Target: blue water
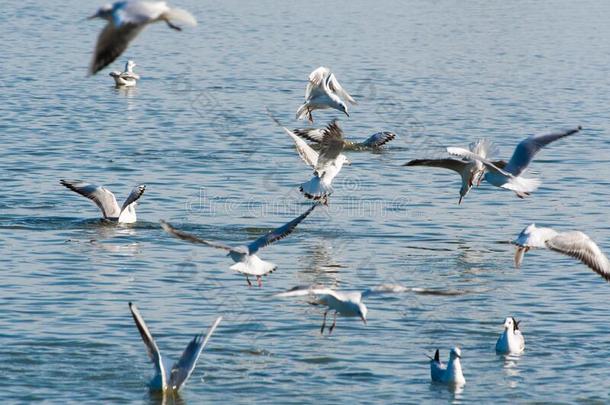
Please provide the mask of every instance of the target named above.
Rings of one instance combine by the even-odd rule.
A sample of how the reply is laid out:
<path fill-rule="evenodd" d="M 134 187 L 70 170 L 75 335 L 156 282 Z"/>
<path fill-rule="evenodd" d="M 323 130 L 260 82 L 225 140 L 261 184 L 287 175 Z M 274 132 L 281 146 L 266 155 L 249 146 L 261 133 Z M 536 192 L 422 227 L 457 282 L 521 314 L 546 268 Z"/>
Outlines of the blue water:
<path fill-rule="evenodd" d="M 1 227 L 0 358 L 3 402 L 159 403 L 163 399 L 149 394 L 145 384 L 153 372 L 126 303 L 137 302 L 165 357 L 177 358 L 189 340 L 220 314 L 224 317 L 178 403 L 236 403 L 609 402 L 610 339 L 607 304 L 609 285 L 579 262 L 548 251 L 527 253 L 522 269 L 513 269 L 511 240 L 530 222 L 565 230 L 583 230 L 610 253 L 608 214 L 610 146 L 609 129 L 610 2 L 389 1 L 337 3 L 314 1 L 303 3 L 176 0 L 175 4 L 196 14 L 201 24 L 178 34 L 162 24 L 149 27 L 115 63 L 94 77 L 84 77 L 101 21 L 84 21 L 100 4 L 75 1 L 7 1 L 0 16 L 2 42 L 0 123 Z M 351 165 L 338 174 L 330 208 L 317 210 L 289 237 L 260 254 L 280 267 L 259 288 L 248 288 L 222 252 L 172 239 L 157 225 L 160 218 L 205 238 L 226 243 L 242 243 L 294 217 L 309 207 L 296 189 L 311 173 L 297 156 L 288 137 L 269 120 L 265 106 L 290 127 L 299 126 L 293 115 L 302 101 L 307 75 L 319 65 L 328 65 L 359 103 L 341 122 L 348 138 L 359 140 L 381 129 L 399 134 L 382 153 L 350 152 Z M 544 181 L 542 187 L 526 201 L 483 183 L 458 207 L 459 177 L 443 170 L 400 167 L 411 158 L 442 157 L 446 146 L 461 146 L 485 136 L 497 144 L 500 158 L 507 158 L 523 136 L 582 124 L 582 133 L 551 145 L 537 157 L 530 170 Z M 401 295 L 369 299 L 369 325 L 343 317 L 331 337 L 318 333 L 323 311 L 297 300 L 279 301 L 270 296 L 298 284 L 319 283 L 356 290 L 387 282 L 470 292 L 456 297 Z M 96 206 L 59 185 L 60 178 L 79 178 L 111 188 L 121 201 L 135 184 L 147 183 L 135 226 L 102 225 Z M 439 347 L 444 358 L 453 345 L 461 345 L 467 386 L 457 392 L 430 384 L 427 355 Z M 515 360 L 495 355 L 494 345 L 507 315 L 521 319 L 527 351 Z M 127 58 L 135 59 L 142 79 L 132 91 L 116 90 L 107 71 L 121 68 Z M 328 111 L 313 113 L 319 125 L 338 115 Z"/>

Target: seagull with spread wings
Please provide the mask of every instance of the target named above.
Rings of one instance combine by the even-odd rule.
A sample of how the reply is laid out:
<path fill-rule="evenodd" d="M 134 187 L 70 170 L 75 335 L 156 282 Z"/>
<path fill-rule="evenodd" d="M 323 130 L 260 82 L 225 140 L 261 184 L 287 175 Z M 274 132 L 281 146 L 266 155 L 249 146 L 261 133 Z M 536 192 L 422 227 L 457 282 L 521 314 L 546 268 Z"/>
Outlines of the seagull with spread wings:
<path fill-rule="evenodd" d="M 414 288 L 410 288 L 398 285 L 385 284 L 360 291 L 340 291 L 322 286 L 297 286 L 285 292 L 274 295 L 276 297 L 282 298 L 299 297 L 305 296 L 311 299 L 310 304 L 317 305 L 321 305 L 327 307 L 324 313 L 322 326 L 319 332 L 323 333 L 326 325 L 327 316 L 329 311 L 334 311 L 334 317 L 332 325 L 329 328 L 329 334 L 331 334 L 336 325 L 336 321 L 337 315 L 360 318 L 365 325 L 367 322 L 367 314 L 368 310 L 363 301 L 367 297 L 380 294 L 413 292 L 413 293 L 429 295 L 458 295 L 462 292 L 445 291 L 432 289 Z"/>
<path fill-rule="evenodd" d="M 120 223 L 135 223 L 137 218 L 135 209 L 138 201 L 146 189 L 146 185 L 142 184 L 135 186 L 121 207 L 120 208 L 113 193 L 104 187 L 91 184 L 78 180 L 60 180 L 60 184 L 77 193 L 91 200 L 101 209 L 104 219 Z"/>
<path fill-rule="evenodd" d="M 223 317 L 218 317 L 212 325 L 206 335 L 202 333 L 195 336 L 189 343 L 178 361 L 172 365 L 163 358 L 159 349 L 155 341 L 137 307 L 130 302 L 129 307 L 133 318 L 142 338 L 146 346 L 148 355 L 155 368 L 155 374 L 148 385 L 150 389 L 156 391 L 166 391 L 170 390 L 176 392 L 182 388 L 191 375 L 202 352 L 214 332 L 221 321 Z"/>
<path fill-rule="evenodd" d="M 88 19 L 101 18 L 108 22 L 98 37 L 92 61 L 89 70 L 89 74 L 95 74 L 112 62 L 126 50 L 130 42 L 149 24 L 161 21 L 166 22 L 169 27 L 175 30 L 182 30 L 174 23 L 182 23 L 193 26 L 197 24 L 196 19 L 187 11 L 176 8 L 170 8 L 166 2 L 153 2 L 133 0 L 129 1 L 121 1 L 102 6 L 95 14 Z"/>
<path fill-rule="evenodd" d="M 450 169 L 461 175 L 462 184 L 459 192 L 460 196 L 458 203 L 460 205 L 463 199 L 474 185 L 479 185 L 486 169 L 483 163 L 475 159 L 466 159 L 445 158 L 441 159 L 414 159 L 402 165 L 405 166 L 424 166 Z M 469 145 L 470 151 L 486 159 L 493 151 L 492 143 L 485 138 Z M 499 160 L 492 163 L 496 166 L 502 168 L 506 166 L 506 162 Z"/>
<path fill-rule="evenodd" d="M 350 141 L 346 140 L 343 147 L 348 150 L 376 150 L 382 148 L 382 146 L 396 138 L 396 134 L 389 131 L 382 131 L 374 134 L 361 142 Z M 321 144 L 326 133 L 327 128 L 302 128 L 300 129 L 294 129 L 293 133 L 300 137 L 313 143 L 315 147 Z"/>
<path fill-rule="evenodd" d="M 327 109 L 331 108 L 341 111 L 349 117 L 347 106 L 348 102 L 355 105 L 356 103 L 349 93 L 342 88 L 335 76 L 327 67 L 319 67 L 309 74 L 309 80 L 307 85 L 304 104 L 297 109 L 296 118 L 301 119 L 306 117 L 313 123 L 312 111 L 319 109 Z"/>
<path fill-rule="evenodd" d="M 535 224 L 531 224 L 524 229 L 513 242 L 516 246 L 516 250 L 514 259 L 515 267 L 519 268 L 522 262 L 525 253 L 534 248 L 546 248 L 572 257 L 578 259 L 606 280 L 610 282 L 610 262 L 594 241 L 593 241 L 585 234 L 579 231 L 573 231 L 560 233 L 550 228 L 538 228 Z"/>
<path fill-rule="evenodd" d="M 229 268 L 247 276 L 246 280 L 249 286 L 252 286 L 248 276 L 255 276 L 260 288 L 262 285 L 262 276 L 266 276 L 275 270 L 278 267 L 273 263 L 260 259 L 256 254 L 260 249 L 284 238 L 293 232 L 296 228 L 314 209 L 319 204 L 314 204 L 305 212 L 296 218 L 280 227 L 273 230 L 260 237 L 248 245 L 244 246 L 231 247 L 226 245 L 205 240 L 193 235 L 179 230 L 162 220 L 161 224 L 164 230 L 170 234 L 180 239 L 228 251 L 227 255 L 236 263 Z"/>
<path fill-rule="evenodd" d="M 504 168 L 499 167 L 486 158 L 465 149 L 452 147 L 446 149 L 448 152 L 453 155 L 472 160 L 477 160 L 484 164 L 487 170 L 484 177 L 486 181 L 497 187 L 508 189 L 513 191 L 520 198 L 524 198 L 528 196 L 540 186 L 541 180 L 534 178 L 524 178 L 521 175 L 527 168 L 535 156 L 542 148 L 559 139 L 578 133 L 583 128 L 579 126 L 575 128 L 563 131 L 542 135 L 531 136 L 525 139 L 518 144 L 510 160 Z"/>

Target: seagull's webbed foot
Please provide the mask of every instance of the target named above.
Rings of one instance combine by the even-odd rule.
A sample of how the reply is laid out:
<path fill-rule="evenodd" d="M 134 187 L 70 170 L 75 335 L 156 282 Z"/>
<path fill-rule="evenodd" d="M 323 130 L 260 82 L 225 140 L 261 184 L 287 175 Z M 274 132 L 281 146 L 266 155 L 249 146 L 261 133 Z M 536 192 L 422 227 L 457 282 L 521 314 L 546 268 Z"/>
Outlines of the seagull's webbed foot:
<path fill-rule="evenodd" d="M 171 28 L 178 31 L 182 31 L 182 29 L 178 26 L 175 25 L 168 20 L 166 20 L 167 25 Z"/>
<path fill-rule="evenodd" d="M 328 312 L 328 310 L 324 312 L 323 321 L 320 331 L 320 332 L 322 335 L 326 324 L 326 320 Z"/>
<path fill-rule="evenodd" d="M 261 286 L 262 288 L 263 283 L 262 285 L 262 278 L 261 276 L 257 276 L 257 281 L 259 289 Z"/>
<path fill-rule="evenodd" d="M 307 111 L 307 113 L 308 119 L 311 124 L 315 123 L 314 122 L 312 114 L 312 112 L 309 108 Z"/>
<path fill-rule="evenodd" d="M 333 333 L 332 332 L 336 325 L 337 312 L 335 311 L 333 320 L 333 324 L 330 326 L 329 331 L 329 335 Z"/>

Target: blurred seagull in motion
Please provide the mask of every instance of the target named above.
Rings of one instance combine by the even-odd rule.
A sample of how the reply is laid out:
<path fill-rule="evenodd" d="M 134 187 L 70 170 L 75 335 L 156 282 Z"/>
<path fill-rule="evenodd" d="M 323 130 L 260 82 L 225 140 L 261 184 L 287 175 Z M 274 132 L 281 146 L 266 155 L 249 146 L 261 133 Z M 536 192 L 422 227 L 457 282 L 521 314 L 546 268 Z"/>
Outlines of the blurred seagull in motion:
<path fill-rule="evenodd" d="M 200 356 L 208 341 L 223 318 L 219 316 L 214 322 L 204 337 L 203 333 L 196 335 L 189 343 L 178 361 L 172 365 L 161 357 L 161 353 L 156 344 L 153 337 L 143 319 L 137 307 L 130 302 L 129 307 L 135 323 L 146 346 L 148 355 L 155 368 L 155 374 L 149 384 L 149 388 L 154 391 L 177 391 L 181 389 L 189 378 L 193 371 Z"/>
<path fill-rule="evenodd" d="M 78 180 L 60 180 L 60 184 L 77 193 L 91 200 L 101 209 L 104 219 L 124 224 L 135 223 L 137 219 L 136 210 L 137 202 L 146 189 L 146 185 L 142 184 L 135 186 L 121 207 L 120 208 L 113 193 L 104 187 L 91 184 Z"/>
<path fill-rule="evenodd" d="M 444 168 L 452 170 L 460 174 L 462 180 L 462 184 L 459 192 L 460 196 L 458 203 L 460 205 L 463 199 L 474 185 L 479 185 L 485 172 L 485 166 L 479 160 L 466 158 L 464 159 L 445 158 L 441 159 L 414 159 L 402 165 L 405 166 L 423 166 Z M 492 143 L 486 139 L 482 139 L 469 145 L 470 152 L 474 153 L 483 158 L 489 157 L 493 152 Z M 505 167 L 507 162 L 500 160 L 492 163 L 499 168 Z"/>
<path fill-rule="evenodd" d="M 504 330 L 503 332 L 497 341 L 496 346 L 496 352 L 504 354 L 518 354 L 524 351 L 525 345 L 524 338 L 519 328 L 520 321 L 518 321 L 513 317 L 506 317 L 504 324 Z"/>
<path fill-rule="evenodd" d="M 569 130 L 542 135 L 531 136 L 520 142 L 516 148 L 509 162 L 504 168 L 500 168 L 488 159 L 477 154 L 462 148 L 451 147 L 446 149 L 450 154 L 473 160 L 477 160 L 484 164 L 487 170 L 484 177 L 486 181 L 497 187 L 508 189 L 513 191 L 520 198 L 524 198 L 537 189 L 541 183 L 540 179 L 532 178 L 525 178 L 521 176 L 536 155 L 542 148 L 559 139 L 578 133 L 582 128 L 580 126 Z"/>
<path fill-rule="evenodd" d="M 434 382 L 457 386 L 464 386 L 466 383 L 462 370 L 461 363 L 461 349 L 455 346 L 450 352 L 449 363 L 445 366 L 440 360 L 439 350 L 437 349 L 433 358 L 430 356 L 430 363 L 431 379 Z"/>
<path fill-rule="evenodd" d="M 129 44 L 148 24 L 160 21 L 166 22 L 169 27 L 175 30 L 182 30 L 174 23 L 182 23 L 193 26 L 197 24 L 196 19 L 187 11 L 176 8 L 170 8 L 166 2 L 152 2 L 134 0 L 130 1 L 121 1 L 102 6 L 95 14 L 88 19 L 100 18 L 106 20 L 107 24 L 99 35 L 91 64 L 89 70 L 89 74 L 93 75 L 112 62 L 125 51 Z"/>
<path fill-rule="evenodd" d="M 387 143 L 396 138 L 396 134 L 388 131 L 381 131 L 372 135 L 362 142 L 345 141 L 344 146 L 346 150 L 371 150 L 379 149 Z M 326 133 L 327 129 L 325 128 L 303 128 L 301 129 L 294 129 L 293 133 L 302 138 L 316 144 L 321 144 Z"/>
<path fill-rule="evenodd" d="M 133 72 L 133 68 L 138 65 L 132 60 L 128 60 L 125 65 L 125 72 L 114 71 L 109 73 L 110 76 L 114 78 L 115 83 L 116 87 L 132 87 L 136 86 L 136 81 L 140 79 L 139 75 Z"/>
<path fill-rule="evenodd" d="M 297 111 L 296 118 L 300 120 L 306 117 L 313 123 L 312 111 L 319 109 L 325 109 L 332 108 L 341 111 L 349 117 L 349 115 L 346 103 L 356 104 L 355 100 L 342 87 L 332 72 L 327 67 L 319 67 L 310 73 L 305 95 L 305 102 Z"/>
<path fill-rule="evenodd" d="M 531 224 L 524 229 L 513 242 L 516 246 L 516 250 L 514 260 L 516 268 L 519 268 L 526 252 L 533 248 L 546 248 L 572 257 L 578 259 L 606 280 L 610 282 L 610 263 L 608 259 L 601 251 L 595 242 L 590 239 L 586 234 L 578 231 L 573 231 L 560 233 L 550 228 L 538 228 L 535 224 Z"/>
<path fill-rule="evenodd" d="M 318 285 L 310 286 L 297 286 L 285 292 L 273 295 L 274 297 L 285 298 L 306 296 L 311 299 L 310 304 L 315 305 L 322 305 L 327 307 L 324 313 L 320 333 L 324 332 L 327 316 L 329 311 L 334 311 L 333 323 L 329 328 L 329 334 L 331 334 L 336 325 L 336 321 L 337 315 L 348 317 L 359 317 L 366 325 L 368 309 L 363 301 L 367 297 L 379 294 L 413 292 L 413 293 L 431 295 L 460 295 L 460 292 L 450 292 L 446 291 L 417 288 L 410 288 L 398 285 L 385 284 L 367 289 L 361 292 L 357 291 L 348 292 L 344 291 L 340 291 Z"/>
<path fill-rule="evenodd" d="M 314 204 L 305 212 L 296 218 L 282 226 L 267 233 L 246 246 L 233 247 L 201 239 L 198 237 L 176 229 L 166 222 L 162 220 L 160 221 L 164 230 L 177 238 L 191 242 L 225 250 L 235 263 L 229 268 L 247 276 L 246 280 L 249 286 L 252 285 L 248 276 L 255 276 L 259 287 L 262 287 L 262 276 L 267 275 L 275 270 L 278 267 L 273 263 L 262 260 L 256 254 L 260 249 L 284 238 L 293 232 L 296 228 L 314 209 L 319 204 Z"/>

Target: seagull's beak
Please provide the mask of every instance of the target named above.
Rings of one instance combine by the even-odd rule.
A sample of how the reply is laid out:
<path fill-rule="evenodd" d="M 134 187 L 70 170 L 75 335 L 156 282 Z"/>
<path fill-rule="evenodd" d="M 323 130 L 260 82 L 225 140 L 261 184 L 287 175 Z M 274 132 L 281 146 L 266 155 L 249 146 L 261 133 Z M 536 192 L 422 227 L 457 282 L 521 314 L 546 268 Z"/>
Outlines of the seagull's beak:
<path fill-rule="evenodd" d="M 345 114 L 348 118 L 350 116 L 348 112 L 346 111 L 344 111 Z"/>
<path fill-rule="evenodd" d="M 463 199 L 463 195 L 462 197 L 461 194 L 458 202 L 458 205 L 460 205 Z"/>

